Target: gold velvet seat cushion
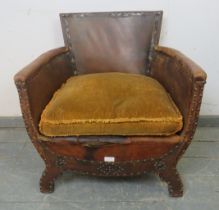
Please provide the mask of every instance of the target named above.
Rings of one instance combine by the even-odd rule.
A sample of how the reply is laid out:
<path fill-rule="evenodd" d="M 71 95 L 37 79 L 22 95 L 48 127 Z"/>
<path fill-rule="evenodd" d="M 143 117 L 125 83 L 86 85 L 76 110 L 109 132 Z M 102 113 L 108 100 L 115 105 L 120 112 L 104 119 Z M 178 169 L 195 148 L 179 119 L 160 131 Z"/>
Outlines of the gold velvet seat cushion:
<path fill-rule="evenodd" d="M 97 73 L 71 77 L 67 81 L 60 89 L 56 91 L 53 97 L 44 110 L 42 114 L 39 126 L 40 132 L 47 136 L 61 136 L 84 135 L 163 135 L 165 136 L 173 134 L 182 129 L 182 117 L 179 111 L 169 95 L 161 85 L 155 80 L 144 75 L 124 73 L 115 73 Z"/>

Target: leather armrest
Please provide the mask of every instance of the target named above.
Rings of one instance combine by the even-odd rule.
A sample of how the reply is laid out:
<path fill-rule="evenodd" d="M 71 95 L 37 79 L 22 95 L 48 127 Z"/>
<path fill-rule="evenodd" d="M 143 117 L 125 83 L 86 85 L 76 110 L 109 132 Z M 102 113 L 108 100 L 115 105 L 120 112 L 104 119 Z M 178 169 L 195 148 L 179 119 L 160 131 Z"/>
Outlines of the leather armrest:
<path fill-rule="evenodd" d="M 205 83 L 207 75 L 200 67 L 188 58 L 178 51 L 170 48 L 162 47 L 158 46 L 155 50 L 155 55 L 152 61 L 151 66 L 151 76 L 158 80 L 166 89 L 169 93 L 173 99 L 183 115 L 184 125 L 183 129 L 181 133 L 190 138 L 195 130 L 197 123 L 201 102 L 202 97 L 203 87 Z"/>
<path fill-rule="evenodd" d="M 18 72 L 14 77 L 15 83 L 16 81 L 23 82 L 27 82 L 28 79 L 30 79 L 40 71 L 42 70 L 41 68 L 42 66 L 47 64 L 52 59 L 56 56 L 64 53 L 68 51 L 69 50 L 65 47 L 61 47 L 61 48 L 54 49 L 42 54 L 43 55 L 41 55 L 31 63 Z"/>
<path fill-rule="evenodd" d="M 17 73 L 14 78 L 19 94 L 22 112 L 25 123 L 30 132 L 34 133 L 36 137 L 39 133 L 38 132 L 38 125 L 40 118 L 42 112 L 45 107 L 51 98 L 53 94 L 69 77 L 73 75 L 73 67 L 70 61 L 68 54 L 68 49 L 64 47 L 51 50 L 45 53 L 40 56 L 30 64 Z"/>
<path fill-rule="evenodd" d="M 194 80 L 206 81 L 207 75 L 203 69 L 190 59 L 177 50 L 170 48 L 158 46 L 155 49 L 156 52 L 168 56 L 168 57 L 178 61 L 179 63 L 180 61 L 182 65 L 186 65 L 188 67 L 183 71 L 186 71 L 191 74 Z"/>

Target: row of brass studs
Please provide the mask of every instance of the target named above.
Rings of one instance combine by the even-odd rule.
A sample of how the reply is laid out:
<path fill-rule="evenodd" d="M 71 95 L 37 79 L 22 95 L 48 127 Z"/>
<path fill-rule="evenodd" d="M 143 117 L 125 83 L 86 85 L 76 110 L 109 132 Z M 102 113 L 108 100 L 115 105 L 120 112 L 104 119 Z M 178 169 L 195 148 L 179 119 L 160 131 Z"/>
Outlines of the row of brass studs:
<path fill-rule="evenodd" d="M 189 118 L 189 126 L 187 127 L 191 128 L 190 133 L 189 131 L 188 137 L 186 135 L 185 138 L 189 138 L 188 139 L 188 140 L 186 139 L 187 145 L 191 143 L 191 139 L 192 140 L 198 123 L 198 119 L 201 103 L 203 91 L 204 86 L 205 82 L 199 82 L 195 84 L 194 89 L 193 102 L 192 100 L 191 110 Z M 185 146 L 185 148 L 182 152 L 182 155 L 185 152 L 186 148 Z M 192 121 L 194 120 L 195 122 Z M 194 112 L 195 110 L 195 114 Z"/>
<path fill-rule="evenodd" d="M 111 12 L 107 13 L 107 12 L 105 13 L 73 13 L 61 14 L 62 17 L 79 17 L 83 18 L 84 17 L 91 17 L 98 14 L 100 15 L 112 17 L 120 17 L 137 16 L 147 16 L 151 14 L 148 12 Z M 159 11 L 155 13 L 157 14 L 155 15 L 161 15 L 161 12 Z"/>
<path fill-rule="evenodd" d="M 73 57 L 73 53 L 72 49 L 73 51 L 71 40 L 71 35 L 69 25 L 68 19 L 66 18 L 64 18 L 65 29 L 67 41 L 67 43 L 69 50 L 68 55 L 72 66 L 74 71 L 74 75 L 77 75 L 78 73 L 76 69 L 74 55 Z"/>
<path fill-rule="evenodd" d="M 157 13 L 155 16 L 154 26 L 152 27 L 154 27 L 152 33 L 152 37 L 150 45 L 148 54 L 148 58 L 147 62 L 148 62 L 146 71 L 148 72 L 145 72 L 149 74 L 151 70 L 151 63 L 154 57 L 155 43 L 158 40 L 155 40 L 155 37 L 157 37 L 158 30 L 159 30 L 158 28 L 159 24 L 159 20 L 161 13 Z"/>
<path fill-rule="evenodd" d="M 125 170 L 122 166 L 118 164 L 108 163 L 103 163 L 98 166 L 97 167 L 97 171 L 102 174 L 104 175 L 108 175 L 109 174 L 117 176 L 124 172 Z"/>

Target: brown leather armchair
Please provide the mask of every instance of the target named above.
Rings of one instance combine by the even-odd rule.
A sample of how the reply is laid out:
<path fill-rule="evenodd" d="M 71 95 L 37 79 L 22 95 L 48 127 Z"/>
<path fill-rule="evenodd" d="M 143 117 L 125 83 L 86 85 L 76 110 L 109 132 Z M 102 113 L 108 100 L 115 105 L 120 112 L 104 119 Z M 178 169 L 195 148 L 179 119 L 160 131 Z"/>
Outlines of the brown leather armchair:
<path fill-rule="evenodd" d="M 66 46 L 46 52 L 15 75 L 15 83 L 18 90 L 22 112 L 27 131 L 32 142 L 41 157 L 45 162 L 46 167 L 40 180 L 40 192 L 52 192 L 54 188 L 54 181 L 63 171 L 70 170 L 83 174 L 99 176 L 138 176 L 152 171 L 167 183 L 170 195 L 177 197 L 183 195 L 183 188 L 181 180 L 176 168 L 177 163 L 191 142 L 196 129 L 204 85 L 206 81 L 206 75 L 204 71 L 187 57 L 173 49 L 158 46 L 162 15 L 161 11 L 155 12 L 127 12 L 93 13 L 60 14 L 62 26 Z M 83 135 L 61 136 L 45 136 L 39 130 L 39 124 L 43 110 L 50 101 L 54 93 L 69 78 L 73 76 L 110 71 L 140 74 L 144 74 L 158 81 L 170 95 L 181 113 L 183 118 L 183 128 L 174 134 L 165 136 L 159 135 Z M 127 60 L 134 60 L 138 65 L 127 64 Z M 103 52 L 108 45 L 107 51 L 101 55 L 102 61 L 97 55 Z M 85 29 L 89 31 L 88 36 L 82 36 Z M 106 38 L 102 31 L 106 30 L 110 36 Z M 115 42 L 112 37 L 119 37 Z M 134 43 L 132 37 L 137 37 Z M 140 63 L 139 58 L 145 59 Z M 114 61 L 115 67 L 110 62 Z M 76 30 L 80 27 L 84 30 Z M 90 58 L 91 53 L 94 57 Z"/>

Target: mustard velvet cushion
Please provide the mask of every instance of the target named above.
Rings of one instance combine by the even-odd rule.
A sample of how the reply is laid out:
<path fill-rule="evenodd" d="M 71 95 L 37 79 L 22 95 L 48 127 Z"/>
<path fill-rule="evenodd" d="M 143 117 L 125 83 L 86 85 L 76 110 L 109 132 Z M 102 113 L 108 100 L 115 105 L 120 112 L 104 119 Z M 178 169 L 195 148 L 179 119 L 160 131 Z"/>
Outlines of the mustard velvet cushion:
<path fill-rule="evenodd" d="M 60 89 L 56 91 L 53 97 L 44 110 L 42 114 L 39 126 L 40 132 L 47 136 L 59 136 L 82 135 L 162 135 L 167 136 L 175 133 L 182 129 L 182 116 L 171 98 L 162 86 L 155 80 L 144 75 L 124 73 L 115 73 L 97 73 L 71 77 L 67 81 Z"/>

